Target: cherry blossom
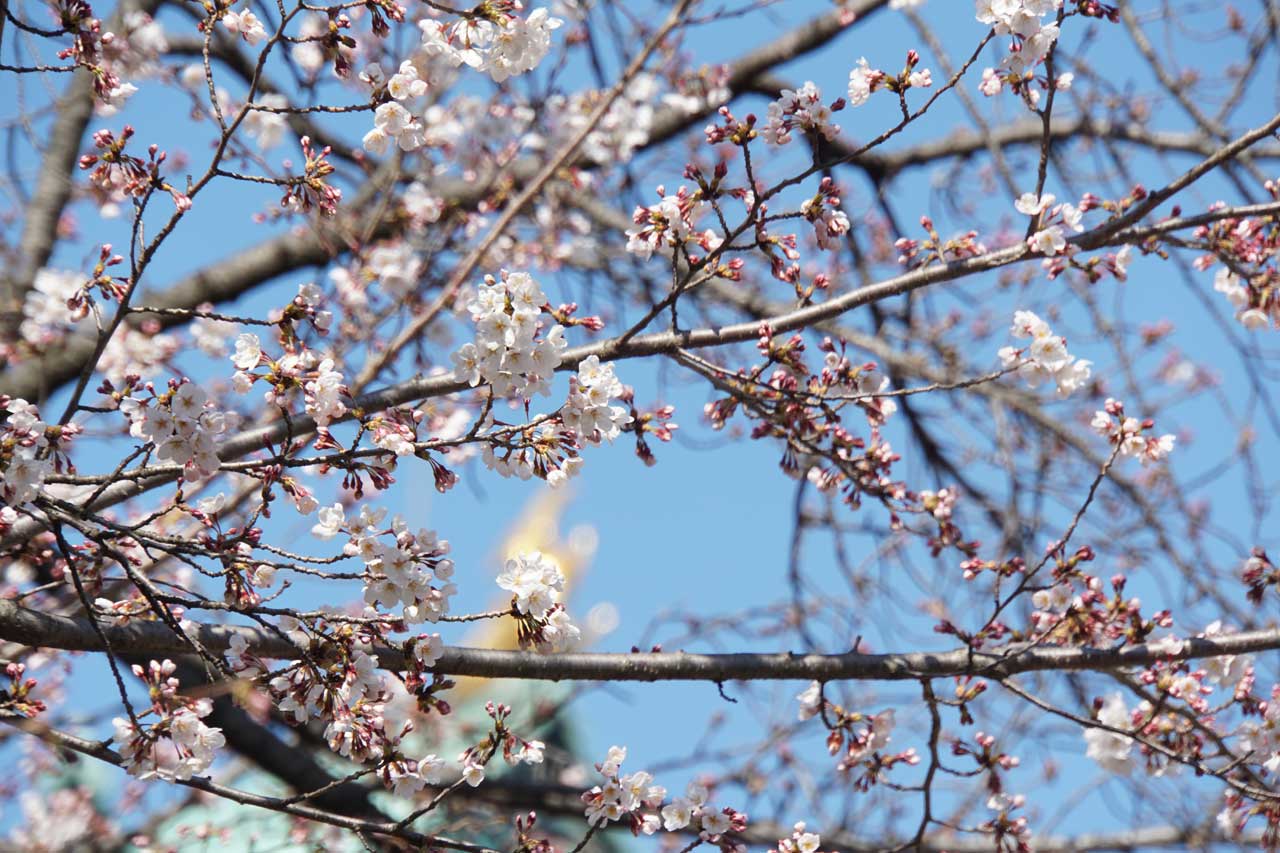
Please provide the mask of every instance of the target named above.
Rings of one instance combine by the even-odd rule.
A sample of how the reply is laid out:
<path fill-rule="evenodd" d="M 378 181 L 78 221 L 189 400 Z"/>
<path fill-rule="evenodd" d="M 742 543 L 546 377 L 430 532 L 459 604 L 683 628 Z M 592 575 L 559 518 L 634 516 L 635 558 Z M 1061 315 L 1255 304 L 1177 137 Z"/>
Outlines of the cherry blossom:
<path fill-rule="evenodd" d="M 257 44 L 267 37 L 267 33 L 263 24 L 250 9 L 246 8 L 240 11 L 229 10 L 222 15 L 221 22 L 228 31 L 239 35 L 251 46 Z"/>
<path fill-rule="evenodd" d="M 859 59 L 858 63 L 850 73 L 847 92 L 848 96 L 847 103 L 854 108 L 866 103 L 870 96 L 882 83 L 886 77 L 885 72 L 870 68 L 868 61 L 864 57 Z"/>
<path fill-rule="evenodd" d="M 819 713 L 824 703 L 821 696 L 822 687 L 819 682 L 815 681 L 810 684 L 808 688 L 796 697 L 799 703 L 798 719 L 802 721 L 812 718 Z"/>
<path fill-rule="evenodd" d="M 593 355 L 581 362 L 576 376 L 572 381 L 568 398 L 561 410 L 561 417 L 566 427 L 574 431 L 585 443 L 598 444 L 602 439 L 612 441 L 620 435 L 622 429 L 634 420 L 626 407 L 611 405 L 612 400 L 622 395 L 624 387 L 616 377 L 612 363 L 602 364 L 597 356 Z"/>
<path fill-rule="evenodd" d="M 535 647 L 544 652 L 567 650 L 575 646 L 581 632 L 570 620 L 560 600 L 564 587 L 564 576 L 557 565 L 539 552 L 528 552 L 508 559 L 497 581 L 498 586 L 513 593 L 512 605 L 520 621 L 519 635 L 522 644 Z"/>
<path fill-rule="evenodd" d="M 1119 775 L 1128 775 L 1134 767 L 1133 752 L 1133 738 L 1109 729 L 1125 731 L 1132 729 L 1130 713 L 1121 694 L 1112 692 L 1104 702 L 1098 702 L 1097 723 L 1108 728 L 1094 727 L 1086 728 L 1083 734 L 1086 744 L 1086 754 L 1109 772 Z"/>
<path fill-rule="evenodd" d="M 497 584 L 513 593 L 515 607 L 522 613 L 538 618 L 544 617 L 557 600 L 564 583 L 563 576 L 557 566 L 543 557 L 538 551 L 508 559 L 503 573 L 498 577 Z"/>
<path fill-rule="evenodd" d="M 346 414 L 347 408 L 342 399 L 347 393 L 341 373 L 334 369 L 333 359 L 323 359 L 317 367 L 315 377 L 304 385 L 306 396 L 306 410 L 316 421 L 322 427 Z"/>
<path fill-rule="evenodd" d="M 839 135 L 840 127 L 831 121 L 831 113 L 842 105 L 827 106 L 822 103 L 820 90 L 810 81 L 806 81 L 802 87 L 795 91 L 784 89 L 777 100 L 768 105 L 768 120 L 764 132 L 765 139 L 772 145 L 784 145 L 791 141 L 793 130 L 798 129 L 806 133 L 817 134 L 828 140 L 833 140 Z"/>
<path fill-rule="evenodd" d="M 646 207 L 637 207 L 633 215 L 633 222 L 641 227 L 627 231 L 627 250 L 646 260 L 657 250 L 672 248 L 678 249 L 694 238 L 695 224 L 703 202 L 682 185 L 674 196 L 666 195 L 662 186 L 656 190 L 661 200 L 656 204 Z"/>
<path fill-rule="evenodd" d="M 171 676 L 176 668 L 172 661 L 166 660 L 161 663 L 152 660 L 147 668 L 134 664 L 133 671 L 137 677 L 145 679 L 152 687 L 152 711 L 158 715 L 157 721 L 143 728 L 125 718 L 114 719 L 115 741 L 130 773 L 142 780 L 161 779 L 185 780 L 205 773 L 214 761 L 218 750 L 225 746 L 225 739 L 220 729 L 208 727 L 200 719 L 212 713 L 212 703 L 209 699 L 190 700 L 178 695 L 179 681 Z"/>
<path fill-rule="evenodd" d="M 453 354 L 456 376 L 474 387 L 482 382 L 491 385 L 494 395 L 504 398 L 527 398 L 533 393 L 548 395 L 550 391 L 548 381 L 560 361 L 560 354 L 567 346 L 563 325 L 553 324 L 542 334 L 544 326 L 540 319 L 547 298 L 537 283 L 528 273 L 503 271 L 501 279 L 487 277 L 468 307 L 476 327 L 476 342 L 465 344 Z"/>
<path fill-rule="evenodd" d="M 402 605 L 402 617 L 407 624 L 437 621 L 449 611 L 450 599 L 457 587 L 449 581 L 453 575 L 453 562 L 444 556 L 451 550 L 448 541 L 439 539 L 434 531 L 422 529 L 412 533 L 399 517 L 393 519 L 389 529 L 380 528 L 381 513 L 363 511 L 350 528 L 350 539 L 344 550 L 361 558 L 366 564 L 365 600 L 367 604 L 385 609 Z"/>
<path fill-rule="evenodd" d="M 49 448 L 48 425 L 41 421 L 38 408 L 24 400 L 0 397 L 0 402 L 8 416 L 0 434 L 0 493 L 9 504 L 18 505 L 28 503 L 38 495 L 45 480 L 53 471 L 53 461 L 47 454 Z M 75 430 L 64 429 L 61 437 L 69 439 L 75 435 Z"/>
<path fill-rule="evenodd" d="M 238 414 L 219 410 L 203 389 L 194 382 L 172 383 L 168 390 L 148 400 L 130 397 L 121 401 L 120 410 L 130 421 L 130 435 L 154 444 L 158 458 L 184 467 L 189 478 L 197 480 L 210 476 L 219 469 L 221 462 L 217 453 L 217 439 L 238 424 Z"/>
<path fill-rule="evenodd" d="M 1172 450 L 1177 437 L 1171 434 L 1157 436 L 1146 434 L 1154 425 L 1151 420 L 1140 421 L 1136 418 L 1125 416 L 1123 403 L 1108 397 L 1104 409 L 1096 412 L 1090 424 L 1093 430 L 1116 446 L 1121 456 L 1137 458 L 1143 466 L 1163 460 Z"/>
<path fill-rule="evenodd" d="M 1077 358 L 1067 351 L 1065 339 L 1052 333 L 1050 326 L 1031 311 L 1017 311 L 1010 334 L 1019 338 L 1031 338 L 1031 344 L 1026 348 L 1003 347 L 998 354 L 1005 369 L 1016 369 L 1019 375 L 1033 388 L 1047 381 L 1052 381 L 1056 384 L 1058 396 L 1066 397 L 1085 386 L 1092 374 L 1092 362 Z"/>

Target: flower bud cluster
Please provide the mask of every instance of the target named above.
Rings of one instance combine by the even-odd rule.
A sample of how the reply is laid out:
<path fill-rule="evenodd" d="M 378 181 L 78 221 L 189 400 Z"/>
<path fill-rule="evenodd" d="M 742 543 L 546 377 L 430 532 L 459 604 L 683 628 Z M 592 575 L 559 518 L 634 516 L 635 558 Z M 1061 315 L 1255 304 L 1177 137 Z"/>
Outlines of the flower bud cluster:
<path fill-rule="evenodd" d="M 898 764 L 910 766 L 920 762 L 914 747 L 894 755 L 882 752 L 890 741 L 895 722 L 895 711 L 891 708 L 874 715 L 848 711 L 824 697 L 821 683 L 815 681 L 795 697 L 799 703 L 798 718 L 801 722 L 818 716 L 828 730 L 827 747 L 831 755 L 841 755 L 836 768 L 842 773 L 850 773 L 860 768 L 862 772 L 854 784 L 858 790 L 865 791 L 884 778 L 884 774 Z"/>

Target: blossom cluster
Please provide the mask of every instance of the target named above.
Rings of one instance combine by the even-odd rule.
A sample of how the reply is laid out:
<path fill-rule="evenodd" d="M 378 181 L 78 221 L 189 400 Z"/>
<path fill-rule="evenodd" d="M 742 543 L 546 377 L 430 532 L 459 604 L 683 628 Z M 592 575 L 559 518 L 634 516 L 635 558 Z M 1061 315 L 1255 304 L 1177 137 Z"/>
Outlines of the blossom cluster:
<path fill-rule="evenodd" d="M 1062 0 L 975 0 L 975 14 L 978 22 L 993 27 L 996 35 L 1013 37 L 1010 49 L 1001 62 L 1001 71 L 985 68 L 981 90 L 988 96 L 996 95 L 1007 82 L 1017 93 L 1025 92 L 1033 105 L 1038 102 L 1040 92 L 1025 85 L 1032 75 L 1034 69 L 1047 55 L 1059 37 L 1059 26 L 1055 21 L 1045 22 L 1044 17 L 1057 11 L 1062 6 Z"/>
<path fill-rule="evenodd" d="M 564 577 L 559 567 L 539 551 L 520 554 L 506 561 L 503 572 L 497 577 L 497 585 L 513 594 L 512 605 L 519 623 L 518 633 L 522 645 L 533 647 L 542 652 L 556 652 L 569 650 L 575 646 L 580 638 L 580 631 L 572 622 L 560 598 L 564 588 Z"/>
<path fill-rule="evenodd" d="M 237 370 L 232 379 L 233 388 L 239 393 L 247 393 L 256 382 L 262 381 L 270 387 L 263 396 L 267 403 L 287 409 L 291 392 L 301 388 L 306 413 L 317 422 L 322 443 L 328 439 L 327 427 L 347 414 L 350 391 L 333 358 L 319 359 L 314 351 L 304 348 L 296 352 L 287 352 L 274 361 L 264 352 L 260 338 L 251 332 L 237 335 L 231 360 Z M 264 373 L 256 373 L 256 369 L 264 365 L 269 369 Z M 322 316 L 322 321 L 328 323 L 329 317 Z M 329 315 L 326 310 L 316 315 Z"/>
<path fill-rule="evenodd" d="M 709 793 L 706 787 L 696 782 L 689 784 L 684 795 L 663 806 L 667 789 L 653 783 L 653 776 L 644 770 L 621 775 L 621 765 L 628 753 L 625 747 L 611 746 L 605 761 L 595 765 L 603 781 L 583 794 L 582 799 L 586 806 L 586 820 L 594 827 L 617 821 L 627 822 L 635 833 L 654 834 L 661 828 L 670 831 L 679 831 L 691 826 L 696 827 L 701 840 L 718 846 L 727 853 L 741 853 L 746 847 L 725 837 L 729 832 L 742 832 L 746 827 L 746 815 L 731 808 L 716 809 L 709 802 Z"/>
<path fill-rule="evenodd" d="M 482 447 L 481 458 L 486 468 L 504 477 L 526 480 L 536 477 L 544 480 L 553 488 L 559 488 L 580 472 L 583 462 L 578 435 L 549 419 L 532 427 L 517 430 L 508 428 L 491 430 L 486 437 L 490 440 Z"/>
<path fill-rule="evenodd" d="M 93 603 L 98 615 L 105 623 L 120 626 L 126 625 L 135 619 L 148 620 L 153 614 L 151 604 L 142 594 L 135 594 L 127 598 L 116 601 L 103 597 L 96 598 Z M 174 608 L 170 611 L 178 619 L 181 612 L 181 608 Z"/>
<path fill-rule="evenodd" d="M 150 442 L 155 446 L 157 458 L 183 467 L 189 480 L 199 480 L 212 476 L 220 467 L 216 441 L 218 437 L 238 425 L 237 413 L 220 411 L 202 387 L 190 381 L 172 382 L 168 390 L 148 400 L 130 396 L 120 401 L 119 409 L 130 420 L 130 435 Z"/>
<path fill-rule="evenodd" d="M 320 427 L 326 427 L 331 421 L 341 418 L 348 411 L 342 397 L 350 397 L 342 373 L 335 369 L 333 359 L 325 358 L 318 364 L 313 378 L 304 383 L 305 403 L 306 410 Z"/>
<path fill-rule="evenodd" d="M 331 750 L 348 759 L 360 762 L 384 755 L 396 737 L 388 718 L 389 686 L 393 679 L 384 679 L 378 668 L 367 637 L 356 636 L 330 646 L 332 653 L 324 666 L 305 665 L 299 661 L 291 661 L 280 674 L 270 679 L 268 684 L 280 713 L 300 724 L 315 718 L 326 721 L 324 736 Z M 296 629 L 288 633 L 303 645 L 307 639 L 306 635 Z M 288 617 L 281 617 L 281 630 L 293 627 L 297 622 Z"/>
<path fill-rule="evenodd" d="M 791 836 L 785 839 L 780 839 L 777 846 L 768 853 L 818 853 L 821 845 L 821 838 L 819 834 L 807 831 L 806 823 L 802 821 L 795 824 Z"/>
<path fill-rule="evenodd" d="M 856 107 L 863 105 L 869 100 L 871 94 L 879 89 L 883 89 L 897 93 L 901 96 L 906 90 L 913 88 L 928 88 L 932 86 L 932 75 L 929 69 L 915 70 L 921 58 L 916 50 L 910 50 L 907 54 L 904 69 L 895 77 L 879 69 L 872 68 L 864 57 L 859 59 L 857 65 L 850 71 L 847 93 L 849 106 Z"/>
<path fill-rule="evenodd" d="M 1156 436 L 1147 433 L 1155 424 L 1149 419 L 1140 421 L 1136 418 L 1124 416 L 1123 402 L 1108 397 L 1103 410 L 1096 411 L 1090 425 L 1093 430 L 1118 447 L 1120 456 L 1137 458 L 1143 466 L 1162 460 L 1172 451 L 1176 438 L 1172 433 Z"/>
<path fill-rule="evenodd" d="M 1257 301 L 1250 287 L 1234 272 L 1229 268 L 1224 266 L 1215 273 L 1214 282 L 1214 290 L 1224 295 L 1236 310 L 1236 319 L 1248 330 L 1264 329 L 1271 325 L 1280 326 L 1280 298 L 1271 298 L 1270 313 L 1261 306 L 1253 304 Z"/>
<path fill-rule="evenodd" d="M 167 659 L 162 662 L 151 661 L 147 668 L 134 664 L 133 673 L 149 685 L 152 704 L 150 712 L 157 716 L 156 721 L 148 725 L 125 718 L 114 718 L 114 741 L 118 746 L 128 772 L 141 779 L 186 780 L 206 772 L 215 759 L 217 750 L 226 744 L 220 729 L 207 726 L 202 720 L 213 711 L 212 701 L 205 697 L 194 699 L 178 695 L 179 680 L 173 677 L 177 665 Z"/>
<path fill-rule="evenodd" d="M 1002 791 L 997 791 L 989 796 L 986 803 L 988 809 L 997 813 L 994 817 L 980 825 L 979 830 L 990 834 L 997 849 L 1004 850 L 1013 850 L 1017 853 L 1032 853 L 1031 834 L 1028 818 L 1024 815 L 1015 816 L 1011 813 L 1025 806 L 1026 798 L 1023 794 L 1010 795 Z"/>
<path fill-rule="evenodd" d="M 1091 376 L 1091 361 L 1078 359 L 1067 351 L 1065 339 L 1054 334 L 1048 324 L 1031 311 L 1015 311 L 1011 334 L 1016 338 L 1031 338 L 1030 346 L 1019 348 L 1007 346 L 1000 349 L 998 354 L 1005 369 L 1016 368 L 1020 376 L 1033 388 L 1051 380 L 1056 384 L 1058 396 L 1065 397 L 1082 388 Z"/>
<path fill-rule="evenodd" d="M 560 411 L 563 424 L 586 443 L 599 444 L 602 438 L 612 442 L 633 419 L 627 407 L 612 405 L 612 401 L 624 394 L 624 387 L 615 375 L 613 363 L 601 363 L 598 356 L 592 355 L 580 362 L 576 376 L 572 377 L 568 399 Z"/>
<path fill-rule="evenodd" d="M 1146 771 L 1152 776 L 1163 776 L 1182 762 L 1197 763 L 1203 759 L 1204 735 L 1197 729 L 1195 718 L 1166 707 L 1167 699 L 1158 706 L 1145 699 L 1133 708 L 1129 709 L 1120 693 L 1114 693 L 1094 700 L 1094 718 L 1096 725 L 1085 729 L 1086 754 L 1106 770 L 1117 775 L 1129 775 L 1138 765 L 1138 759 L 1142 758 Z M 1202 695 L 1213 691 L 1203 683 L 1204 671 L 1184 671 L 1168 670 L 1159 677 L 1148 671 L 1143 679 L 1147 684 L 1156 683 L 1165 696 L 1186 701 L 1195 715 L 1206 717 L 1210 714 L 1209 704 Z M 1266 731 L 1274 722 L 1269 717 L 1262 725 L 1246 723 L 1240 732 L 1240 747 L 1270 771 L 1280 765 L 1280 755 L 1274 754 L 1276 739 Z M 1263 735 L 1258 741 L 1252 739 L 1255 734 Z"/>
<path fill-rule="evenodd" d="M 511 730 L 507 721 L 512 711 L 511 706 L 490 701 L 485 704 L 485 711 L 493 722 L 493 730 L 478 743 L 465 749 L 457 758 L 462 770 L 462 779 L 472 787 L 476 787 L 484 780 L 487 764 L 500 750 L 505 763 L 513 767 L 522 764 L 539 764 L 543 763 L 546 744 L 539 740 L 527 740 Z"/>
<path fill-rule="evenodd" d="M 127 79 L 157 76 L 162 70 L 156 60 L 170 49 L 163 28 L 147 13 L 136 10 L 123 13 L 117 31 L 107 31 L 86 2 L 69 2 L 57 17 L 63 32 L 74 35 L 73 46 L 59 53 L 63 58 L 72 57 L 77 64 L 92 71 L 94 110 L 100 116 L 113 116 L 139 88 Z"/>
<path fill-rule="evenodd" d="M 1203 659 L 1198 663 L 1208 680 L 1224 688 L 1234 691 L 1240 683 L 1250 675 L 1253 665 L 1253 656 L 1246 654 L 1236 654 Z M 1232 631 L 1222 624 L 1221 620 L 1216 620 L 1207 625 L 1201 636 L 1212 639 L 1228 636 Z M 1280 756 L 1276 762 L 1280 766 Z M 1280 749 L 1279 741 L 1276 749 Z M 1276 734 L 1280 738 L 1280 731 Z"/>
<path fill-rule="evenodd" d="M 784 439 L 784 450 L 780 464 L 784 472 L 797 478 L 806 477 L 823 493 L 843 493 L 843 500 L 855 508 L 868 495 L 895 510 L 909 495 L 906 485 L 891 478 L 893 465 L 899 458 L 880 430 L 899 406 L 887 392 L 891 381 L 871 362 L 855 363 L 845 354 L 845 344 L 825 338 L 818 347 L 823 354 L 822 368 L 811 371 L 805 359 L 806 342 L 799 333 L 784 339 L 776 337 L 768 323 L 761 323 L 757 348 L 766 359 L 749 370 L 740 371 L 742 390 L 707 403 L 703 410 L 713 429 L 722 429 L 739 409 L 757 422 L 751 437 Z M 843 424 L 839 408 L 825 404 L 830 399 L 851 400 L 870 426 L 870 438 L 864 438 Z"/>
<path fill-rule="evenodd" d="M 866 103 L 874 91 L 882 86 L 887 77 L 886 72 L 870 67 L 867 60 L 863 57 L 859 59 L 857 64 L 850 72 L 847 92 L 848 96 L 847 103 L 854 108 Z"/>
<path fill-rule="evenodd" d="M 378 761 L 377 774 L 387 788 L 399 796 L 414 797 L 427 786 L 443 783 L 448 763 L 433 753 L 414 759 L 404 754 L 405 738 L 414 728 L 412 709 L 450 714 L 449 704 L 431 695 L 453 684 L 437 675 L 431 683 L 424 681 L 424 671 L 435 665 L 444 649 L 439 634 L 419 635 L 404 643 L 405 670 L 397 675 L 382 674 L 373 648 L 383 629 L 371 626 L 302 624 L 297 618 L 281 617 L 277 626 L 299 647 L 313 648 L 324 635 L 325 654 L 288 662 L 266 683 L 279 711 L 297 725 L 316 719 L 325 723 L 324 736 L 333 752 L 356 762 Z M 490 702 L 485 707 L 495 726 L 481 742 L 464 750 L 456 759 L 461 779 L 475 787 L 485 778 L 485 766 L 500 750 L 507 764 L 541 763 L 545 744 L 517 736 L 506 723 L 511 707 Z M 267 668 L 249 650 L 242 636 L 234 635 L 227 659 L 233 670 L 248 678 L 262 678 Z"/>
<path fill-rule="evenodd" d="M 456 591 L 456 586 L 450 582 L 454 572 L 454 562 L 446 557 L 450 550 L 449 541 L 439 539 L 434 531 L 423 529 L 413 532 L 399 515 L 393 517 L 388 528 L 381 526 L 387 510 L 362 507 L 355 519 L 348 519 L 341 503 L 318 509 L 318 522 L 312 529 L 313 535 L 326 540 L 344 532 L 349 536 L 343 553 L 358 556 L 366 564 L 365 602 L 372 607 L 390 608 L 402 605 L 402 616 L 407 624 L 437 621 L 448 612 L 450 598 Z"/>
<path fill-rule="evenodd" d="M 830 140 L 834 140 L 840 132 L 840 127 L 832 122 L 832 113 L 843 108 L 844 102 L 840 99 L 828 106 L 822 102 L 820 89 L 809 80 L 797 90 L 784 89 L 777 100 L 768 105 L 766 125 L 764 131 L 764 137 L 769 144 L 780 146 L 790 143 L 794 129 Z"/>
<path fill-rule="evenodd" d="M 37 407 L 23 399 L 0 396 L 0 409 L 9 414 L 0 433 L 0 495 L 6 504 L 16 506 L 35 500 L 45 479 L 55 469 L 50 453 L 49 426 L 41 420 Z M 69 439 L 76 433 L 76 427 L 69 425 L 55 431 L 62 438 Z"/>
<path fill-rule="evenodd" d="M 1129 731 L 1133 728 L 1130 712 L 1119 692 L 1110 695 L 1096 710 L 1096 719 L 1101 727 L 1087 727 L 1083 734 L 1086 744 L 1086 755 L 1109 772 L 1126 776 L 1133 768 L 1132 754 L 1134 743 L 1133 738 L 1113 730 Z"/>
<path fill-rule="evenodd" d="M 413 151 L 428 143 L 431 123 L 427 95 L 430 90 L 438 88 L 447 72 L 464 64 L 489 74 L 498 83 L 536 68 L 549 51 L 552 31 L 563 23 L 543 8 L 536 9 L 524 18 L 503 9 L 503 3 L 491 3 L 478 7 L 489 11 L 488 16 L 470 15 L 450 25 L 431 19 L 420 21 L 421 39 L 419 46 L 386 81 L 385 92 L 390 99 L 376 108 L 374 127 L 363 138 L 364 148 L 373 153 L 383 153 L 393 139 L 403 151 Z M 380 69 L 371 76 L 381 78 Z"/>
<path fill-rule="evenodd" d="M 549 395 L 551 378 L 567 345 L 564 326 L 555 323 L 541 338 L 542 325 L 540 317 L 548 302 L 540 286 L 528 273 L 502 271 L 500 280 L 487 276 L 467 308 L 477 329 L 475 340 L 460 347 L 452 356 L 457 378 L 475 387 L 483 382 L 490 385 L 496 397 L 527 400 L 533 393 Z"/>
<path fill-rule="evenodd" d="M 551 378 L 567 345 L 564 327 L 557 322 L 543 335 L 542 312 L 562 321 L 599 329 L 599 318 L 572 318 L 576 304 L 552 310 L 538 283 L 526 273 L 503 271 L 500 281 L 489 275 L 467 307 L 476 325 L 476 337 L 453 353 L 456 377 L 472 386 L 489 383 L 495 396 L 508 397 L 513 407 L 536 393 L 549 395 Z M 501 425 L 489 416 L 482 457 L 486 466 L 504 476 L 526 479 L 536 476 L 557 487 L 576 473 L 581 464 L 580 447 L 616 438 L 634 418 L 627 407 L 611 405 L 613 400 L 628 393 L 615 375 L 613 367 L 592 356 L 583 360 L 571 381 L 567 401 L 553 418 L 523 427 Z"/>
<path fill-rule="evenodd" d="M 708 243 L 715 238 L 711 231 L 701 235 L 695 232 L 695 224 L 704 202 L 699 194 L 681 186 L 674 195 L 666 195 L 664 186 L 659 186 L 656 191 L 660 201 L 653 205 L 636 207 L 632 218 L 637 227 L 626 232 L 628 239 L 626 250 L 648 260 L 655 251 L 666 249 L 679 249 L 692 241 L 700 241 L 705 249 L 715 248 Z"/>
<path fill-rule="evenodd" d="M 510 77 L 531 71 L 541 62 L 550 49 L 550 33 L 562 25 L 561 19 L 550 16 L 546 8 L 537 8 L 524 18 L 514 14 L 498 12 L 489 21 L 476 16 L 468 16 L 449 28 L 440 28 L 440 38 L 445 51 L 452 51 L 460 61 L 477 70 L 487 73 L 495 82 L 500 83 Z M 428 28 L 424 26 L 424 40 Z"/>
<path fill-rule="evenodd" d="M 230 32 L 238 35 L 250 46 L 256 45 L 268 36 L 264 24 L 247 5 L 244 9 L 237 11 L 229 9 L 223 13 L 220 20 L 224 27 Z"/>
<path fill-rule="evenodd" d="M 1261 719 L 1245 721 L 1239 732 L 1241 739 L 1238 748 L 1241 754 L 1250 755 L 1261 764 L 1264 769 L 1273 774 L 1280 770 L 1280 690 L 1273 688 L 1271 697 L 1262 711 Z"/>
<path fill-rule="evenodd" d="M 1033 611 L 1030 616 L 1030 626 L 1040 642 L 1068 645 L 1105 646 L 1118 642 L 1153 642 L 1163 651 L 1172 654 L 1181 649 L 1181 641 L 1169 636 L 1153 641 L 1149 639 L 1157 629 L 1172 627 L 1171 611 L 1163 610 L 1144 617 L 1141 598 L 1125 594 L 1128 578 L 1119 572 L 1109 579 L 1109 585 L 1101 578 L 1082 571 L 1081 564 L 1092 561 L 1096 556 L 1091 546 L 1082 546 L 1068 557 L 1060 542 L 1052 545 L 1048 555 L 1054 561 L 1053 580 L 1046 588 L 1037 589 L 1032 595 Z M 976 560 L 966 562 L 966 579 L 971 579 L 972 573 L 987 568 L 1006 575 L 1027 572 L 1027 566 L 1019 557 L 1002 564 L 987 566 Z"/>
<path fill-rule="evenodd" d="M 404 755 L 405 736 L 414 729 L 411 710 L 450 712 L 449 704 L 432 696 L 433 691 L 453 684 L 438 677 L 428 685 L 423 678 L 424 671 L 435 665 L 444 649 L 439 634 L 419 635 L 405 642 L 405 671 L 396 676 L 381 674 L 373 645 L 379 633 L 349 626 L 303 626 L 296 618 L 281 617 L 278 628 L 300 647 L 311 647 L 316 636 L 326 634 L 326 654 L 303 661 L 290 661 L 266 683 L 280 711 L 297 724 L 317 719 L 325 722 L 324 735 L 332 751 L 357 762 L 378 761 L 377 774 L 387 788 L 398 795 L 413 798 L 427 786 L 443 783 L 448 763 L 433 753 L 414 759 Z M 496 728 L 481 744 L 464 750 L 458 757 L 458 769 L 463 780 L 475 786 L 484 778 L 484 766 L 500 747 L 508 764 L 541 762 L 544 744 L 515 736 L 504 723 L 510 707 L 486 705 Z M 250 653 L 245 642 L 237 635 L 226 658 L 235 671 L 253 679 L 266 673 L 261 661 Z"/>
<path fill-rule="evenodd" d="M 1024 215 L 1038 217 L 1039 228 L 1027 240 L 1028 247 L 1033 251 L 1049 257 L 1070 251 L 1063 227 L 1077 233 L 1083 232 L 1084 204 L 1078 207 L 1069 203 L 1055 205 L 1056 197 L 1052 194 L 1037 195 L 1027 192 L 1015 200 L 1015 208 Z"/>
<path fill-rule="evenodd" d="M 418 760 L 401 758 L 388 762 L 379 773 L 388 788 L 397 796 L 411 798 L 429 785 L 437 785 L 444 780 L 447 762 L 433 754 L 429 754 Z"/>

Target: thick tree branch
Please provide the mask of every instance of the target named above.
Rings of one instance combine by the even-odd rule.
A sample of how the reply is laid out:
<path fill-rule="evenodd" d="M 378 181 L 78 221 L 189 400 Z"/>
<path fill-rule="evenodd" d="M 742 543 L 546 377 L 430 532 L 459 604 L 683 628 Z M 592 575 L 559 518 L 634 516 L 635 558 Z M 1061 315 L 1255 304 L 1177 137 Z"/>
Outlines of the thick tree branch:
<path fill-rule="evenodd" d="M 850 653 L 829 655 L 778 653 L 697 654 L 689 653 L 573 653 L 549 655 L 457 647 L 447 648 L 434 670 L 445 674 L 528 680 L 646 681 L 835 680 L 893 681 L 965 675 L 999 678 L 1034 671 L 1103 671 L 1151 665 L 1158 661 L 1199 659 L 1280 649 L 1280 629 L 1263 629 L 1218 637 L 1187 639 L 1178 654 L 1169 654 L 1161 644 L 1140 644 L 1116 648 L 1072 647 L 1014 644 L 981 650 L 959 648 L 943 652 L 913 652 L 874 654 Z M 103 651 L 102 639 L 86 620 L 38 612 L 5 600 L 0 602 L 0 639 L 27 646 L 82 651 Z M 129 654 L 174 655 L 187 653 L 191 645 L 159 622 L 135 621 L 123 626 L 102 626 L 113 649 Z M 229 647 L 231 637 L 240 634 L 261 657 L 296 659 L 306 652 L 271 632 L 254 628 L 196 625 L 190 634 L 207 649 L 221 652 Z M 394 670 L 404 669 L 404 651 L 382 646 L 374 650 L 381 666 Z"/>

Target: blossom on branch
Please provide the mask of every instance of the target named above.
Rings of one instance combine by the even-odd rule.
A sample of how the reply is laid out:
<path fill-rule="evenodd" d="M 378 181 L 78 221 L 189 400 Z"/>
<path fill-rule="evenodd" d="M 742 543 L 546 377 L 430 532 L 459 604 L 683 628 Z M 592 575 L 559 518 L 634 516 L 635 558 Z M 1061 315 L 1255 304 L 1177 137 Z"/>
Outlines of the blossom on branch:
<path fill-rule="evenodd" d="M 1066 397 L 1083 387 L 1090 380 L 1092 362 L 1077 358 L 1067 351 L 1065 338 L 1053 334 L 1048 324 L 1031 311 L 1016 311 L 1011 333 L 1016 338 L 1031 338 L 1031 344 L 1025 348 L 1003 347 L 997 352 L 1005 369 L 1015 369 L 1028 385 L 1034 388 L 1047 381 L 1056 383 L 1058 397 Z"/>

